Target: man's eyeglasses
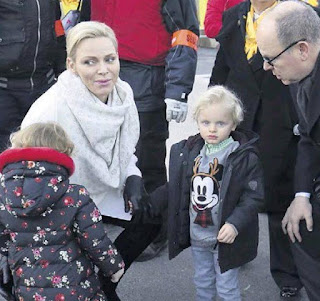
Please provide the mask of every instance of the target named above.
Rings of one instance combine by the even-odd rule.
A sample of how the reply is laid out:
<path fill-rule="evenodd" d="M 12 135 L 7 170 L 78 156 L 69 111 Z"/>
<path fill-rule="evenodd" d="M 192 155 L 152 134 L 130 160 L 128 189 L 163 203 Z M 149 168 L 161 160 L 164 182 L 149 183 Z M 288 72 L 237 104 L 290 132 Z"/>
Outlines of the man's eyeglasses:
<path fill-rule="evenodd" d="M 282 51 L 277 55 L 271 59 L 267 58 L 268 57 L 263 57 L 264 62 L 268 63 L 270 66 L 274 67 L 273 61 L 281 56 L 281 55 L 292 47 L 296 45 L 297 44 L 302 41 L 306 41 L 306 39 L 301 39 L 292 43 L 288 46 Z"/>

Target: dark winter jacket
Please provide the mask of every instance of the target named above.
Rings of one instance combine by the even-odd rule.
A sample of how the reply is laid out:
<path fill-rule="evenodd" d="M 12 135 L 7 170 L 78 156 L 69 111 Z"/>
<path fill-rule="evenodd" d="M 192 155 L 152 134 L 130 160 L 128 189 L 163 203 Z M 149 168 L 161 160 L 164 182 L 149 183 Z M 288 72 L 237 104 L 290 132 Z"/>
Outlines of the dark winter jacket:
<path fill-rule="evenodd" d="M 140 63 L 144 58 L 135 61 L 122 58 L 120 52 L 120 64 L 121 62 L 120 75 L 121 79 L 129 83 L 133 90 L 136 103 L 139 112 L 146 112 L 155 111 L 165 107 L 164 98 L 171 98 L 179 101 L 186 102 L 189 94 L 192 89 L 196 70 L 197 58 L 197 51 L 190 47 L 182 45 L 172 47 L 169 45 L 167 54 L 162 66 L 156 66 Z M 196 8 L 194 0 L 158 0 L 159 4 L 159 18 L 162 18 L 169 36 L 169 37 L 176 31 L 185 29 L 191 31 L 199 37 L 199 26 L 197 18 Z M 108 13 L 117 16 L 117 20 L 125 20 L 129 15 L 131 20 L 136 20 L 137 24 L 143 23 L 145 28 L 153 26 L 153 20 L 148 21 L 149 19 L 148 10 L 135 10 L 133 5 L 127 5 L 126 0 L 111 0 L 107 1 L 91 0 L 91 16 L 92 20 L 96 20 L 94 16 L 101 15 L 101 10 L 104 11 L 106 6 L 113 11 Z M 125 47 L 126 39 L 131 45 L 135 35 L 140 37 L 144 33 L 138 32 L 128 36 L 128 29 L 125 22 L 120 23 L 121 28 L 114 28 L 109 18 L 97 20 L 104 22 L 115 29 L 117 36 L 122 42 L 122 46 Z M 144 43 L 144 39 L 136 45 L 137 49 L 147 49 L 151 52 L 153 48 Z"/>
<path fill-rule="evenodd" d="M 109 276 L 122 268 L 123 264 L 121 257 L 106 235 L 103 226 L 100 213 L 90 198 L 86 189 L 82 186 L 69 184 L 68 178 L 72 174 L 74 167 L 72 159 L 66 155 L 49 148 L 9 149 L 0 155 L 0 170 L 2 174 L 0 190 L 0 222 L 2 235 L 9 234 L 10 238 L 7 244 L 8 252 L 8 260 L 13 277 L 16 296 L 18 300 L 66 300 L 71 301 L 85 300 L 98 301 L 106 300 L 100 288 L 100 283 L 94 271 L 93 263 L 97 265 L 105 275 Z M 0 250 L 6 254 L 5 249 Z"/>
<path fill-rule="evenodd" d="M 30 89 L 45 82 L 52 82 L 56 76 L 62 72 L 65 68 L 66 51 L 65 48 L 65 35 L 57 36 L 55 29 L 55 21 L 60 19 L 60 8 L 58 0 L 0 0 L 0 87 L 12 89 Z"/>
<path fill-rule="evenodd" d="M 218 243 L 218 254 L 220 267 L 222 272 L 242 265 L 254 259 L 257 255 L 258 237 L 258 210 L 263 206 L 263 182 L 262 169 L 255 145 L 258 138 L 255 134 L 242 131 L 237 131 L 231 136 L 241 144 L 227 159 L 224 169 L 220 193 L 219 226 L 220 229 L 227 221 L 235 226 L 239 233 L 233 244 Z M 169 258 L 171 259 L 178 255 L 182 250 L 190 246 L 190 239 L 189 235 L 190 227 L 189 215 L 191 178 L 193 174 L 194 159 L 198 156 L 200 151 L 204 144 L 204 141 L 199 134 L 172 146 L 170 155 L 169 172 L 169 182 L 156 190 L 151 195 L 151 202 L 157 214 L 168 207 L 168 224 Z"/>

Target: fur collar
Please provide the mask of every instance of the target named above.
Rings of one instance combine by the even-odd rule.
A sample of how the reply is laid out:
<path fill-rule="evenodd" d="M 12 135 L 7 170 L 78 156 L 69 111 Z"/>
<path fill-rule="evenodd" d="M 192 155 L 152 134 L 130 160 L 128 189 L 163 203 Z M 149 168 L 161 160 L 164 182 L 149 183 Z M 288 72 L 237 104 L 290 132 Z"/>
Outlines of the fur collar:
<path fill-rule="evenodd" d="M 32 148 L 18 148 L 8 149 L 0 154 L 0 172 L 2 172 L 3 168 L 7 165 L 11 163 L 27 160 L 28 161 L 44 161 L 60 165 L 64 167 L 68 170 L 70 176 L 74 173 L 75 167 L 73 160 L 67 155 L 59 152 L 53 149 L 45 147 L 34 147 Z"/>

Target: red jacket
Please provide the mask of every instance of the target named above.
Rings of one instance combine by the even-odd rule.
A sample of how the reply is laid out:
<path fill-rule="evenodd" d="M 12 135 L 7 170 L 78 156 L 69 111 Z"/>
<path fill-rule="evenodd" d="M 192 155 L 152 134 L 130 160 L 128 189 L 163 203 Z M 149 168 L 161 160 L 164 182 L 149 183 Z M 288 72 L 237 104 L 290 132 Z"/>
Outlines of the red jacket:
<path fill-rule="evenodd" d="M 119 43 L 119 53 L 120 59 L 136 62 L 148 65 L 160 66 L 165 64 L 165 59 L 171 47 L 171 39 L 172 35 L 166 30 L 161 11 L 161 7 L 162 1 L 156 0 L 142 0 L 138 1 L 118 0 L 91 0 L 91 19 L 105 23 L 114 30 Z"/>
<path fill-rule="evenodd" d="M 209 0 L 207 4 L 207 8 L 204 23 L 205 34 L 210 38 L 215 38 L 218 34 L 222 26 L 222 16 L 224 11 L 238 4 L 244 0 Z"/>

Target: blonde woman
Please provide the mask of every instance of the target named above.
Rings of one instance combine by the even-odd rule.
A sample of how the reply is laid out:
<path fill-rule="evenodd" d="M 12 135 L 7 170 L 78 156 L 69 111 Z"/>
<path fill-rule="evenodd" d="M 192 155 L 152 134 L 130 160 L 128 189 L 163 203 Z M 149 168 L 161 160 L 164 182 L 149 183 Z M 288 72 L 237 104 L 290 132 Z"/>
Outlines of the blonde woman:
<path fill-rule="evenodd" d="M 123 258 L 127 269 L 134 260 L 151 242 L 158 231 L 159 225 L 142 225 L 140 217 L 142 212 L 146 206 L 142 199 L 143 187 L 140 170 L 136 166 L 135 147 L 139 137 L 139 121 L 137 111 L 130 86 L 119 78 L 119 68 L 118 47 L 115 35 L 111 28 L 100 22 L 81 22 L 69 31 L 67 38 L 67 70 L 60 75 L 56 84 L 34 103 L 22 123 L 22 128 L 34 122 L 47 121 L 54 121 L 62 126 L 75 144 L 75 150 L 72 156 L 77 168 L 70 180 L 75 183 L 79 182 L 86 186 L 107 223 L 119 225 L 126 228 L 115 241 L 116 246 Z M 104 281 L 104 290 L 110 300 L 119 300 L 115 292 L 115 285 L 109 281 Z"/>

